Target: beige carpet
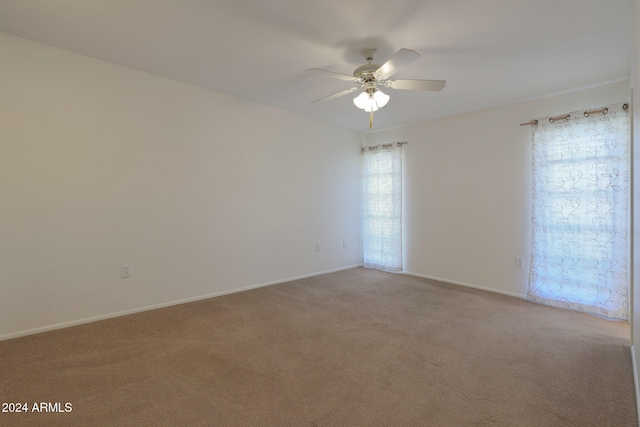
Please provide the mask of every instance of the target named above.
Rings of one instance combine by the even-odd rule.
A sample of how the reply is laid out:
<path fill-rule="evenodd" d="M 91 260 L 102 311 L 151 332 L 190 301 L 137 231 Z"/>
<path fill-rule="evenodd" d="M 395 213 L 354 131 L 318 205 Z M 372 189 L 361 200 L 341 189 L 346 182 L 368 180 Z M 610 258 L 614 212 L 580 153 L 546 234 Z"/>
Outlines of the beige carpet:
<path fill-rule="evenodd" d="M 587 315 L 541 306 L 514 298 L 411 277 L 359 268 L 192 303 L 7 341 L 0 342 L 0 401 L 28 403 L 30 412 L 34 403 L 51 403 L 51 410 L 70 402 L 72 412 L 0 413 L 1 426 L 546 426 L 637 426 L 628 323 L 607 321 Z"/>

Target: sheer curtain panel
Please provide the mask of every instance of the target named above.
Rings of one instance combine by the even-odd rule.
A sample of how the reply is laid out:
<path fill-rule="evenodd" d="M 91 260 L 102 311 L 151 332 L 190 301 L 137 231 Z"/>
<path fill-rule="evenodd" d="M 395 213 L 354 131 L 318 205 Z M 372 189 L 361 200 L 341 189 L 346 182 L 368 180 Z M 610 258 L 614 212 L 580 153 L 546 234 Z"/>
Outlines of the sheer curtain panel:
<path fill-rule="evenodd" d="M 560 118 L 551 124 L 548 117 L 539 119 L 537 126 L 533 126 L 532 165 L 532 255 L 530 267 L 528 298 L 539 303 L 587 312 L 609 318 L 627 319 L 629 315 L 628 251 L 629 193 L 629 121 L 627 104 L 608 105 L 607 112 L 587 115 L 584 111 L 572 112 L 568 120 Z"/>
<path fill-rule="evenodd" d="M 374 268 L 390 271 L 402 271 L 402 144 L 387 144 L 377 147 L 373 147 L 364 150 L 363 195 L 363 241 L 364 263 L 365 267 Z"/>

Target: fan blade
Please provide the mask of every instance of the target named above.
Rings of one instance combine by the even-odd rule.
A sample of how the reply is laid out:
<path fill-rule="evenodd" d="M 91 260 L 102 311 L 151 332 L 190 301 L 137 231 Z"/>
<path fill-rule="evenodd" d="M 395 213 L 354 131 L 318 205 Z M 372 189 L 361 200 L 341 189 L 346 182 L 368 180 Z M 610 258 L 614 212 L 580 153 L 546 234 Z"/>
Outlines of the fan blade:
<path fill-rule="evenodd" d="M 327 76 L 338 79 L 352 82 L 356 82 L 357 80 L 355 77 L 326 70 L 314 68 L 310 68 L 312 69 L 307 69 L 304 71 L 315 73 L 327 75 Z"/>
<path fill-rule="evenodd" d="M 382 76 L 384 78 L 388 78 L 396 73 L 406 66 L 418 59 L 421 55 L 416 52 L 408 49 L 402 48 L 395 54 L 385 63 L 376 70 L 375 74 Z"/>
<path fill-rule="evenodd" d="M 439 91 L 443 89 L 446 84 L 446 80 L 390 80 L 386 82 L 386 86 L 393 89 L 415 90 L 432 91 Z"/>
<path fill-rule="evenodd" d="M 310 103 L 315 103 L 332 99 L 351 93 L 358 89 L 358 87 L 353 87 L 348 89 L 347 89 L 334 94 L 317 100 Z"/>

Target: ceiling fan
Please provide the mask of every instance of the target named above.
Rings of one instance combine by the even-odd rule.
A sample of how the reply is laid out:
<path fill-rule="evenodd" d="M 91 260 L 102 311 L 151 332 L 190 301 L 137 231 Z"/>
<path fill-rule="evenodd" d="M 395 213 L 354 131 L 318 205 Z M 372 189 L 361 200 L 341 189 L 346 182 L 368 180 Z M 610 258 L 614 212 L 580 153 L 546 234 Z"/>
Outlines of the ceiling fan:
<path fill-rule="evenodd" d="M 312 103 L 334 99 L 353 92 L 359 89 L 365 90 L 353 100 L 356 106 L 370 113 L 370 129 L 372 128 L 373 112 L 385 106 L 391 97 L 381 91 L 380 87 L 405 90 L 441 91 L 447 82 L 443 80 L 394 80 L 390 78 L 403 68 L 418 59 L 421 55 L 413 50 L 402 48 L 391 57 L 388 61 L 381 65 L 371 63 L 377 51 L 376 49 L 366 49 L 361 52 L 368 63 L 355 69 L 352 76 L 321 69 L 313 68 L 304 71 L 319 73 L 334 78 L 354 83 L 358 85 L 347 89 L 312 102 Z"/>

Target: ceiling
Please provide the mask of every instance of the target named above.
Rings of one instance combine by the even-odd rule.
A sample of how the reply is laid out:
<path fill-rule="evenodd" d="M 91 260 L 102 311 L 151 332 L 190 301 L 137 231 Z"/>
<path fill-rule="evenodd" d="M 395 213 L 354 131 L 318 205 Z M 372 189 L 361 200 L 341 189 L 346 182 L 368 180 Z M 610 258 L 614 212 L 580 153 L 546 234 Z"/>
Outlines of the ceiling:
<path fill-rule="evenodd" d="M 374 114 L 374 131 L 581 89 L 629 78 L 634 0 L 384 0 L 141 0 L 0 0 L 0 31 L 97 58 L 273 106 L 363 132 L 369 132 L 368 114 L 354 107 L 352 100 L 359 92 L 328 101 L 310 104 L 315 100 L 354 86 L 350 83 L 303 71 L 308 68 L 320 68 L 347 74 L 366 62 L 359 53 L 367 47 L 379 50 L 374 62 L 382 64 L 400 48 L 412 49 L 423 55 L 393 77 L 403 79 L 446 79 L 447 85 L 440 93 L 389 89 L 390 103 Z"/>

